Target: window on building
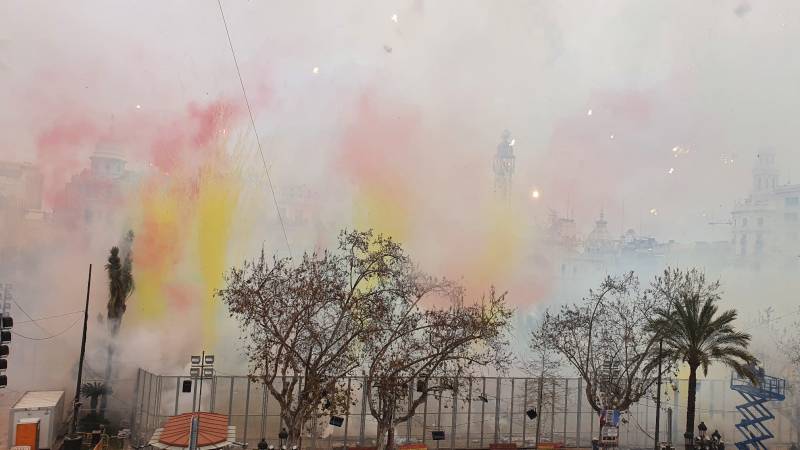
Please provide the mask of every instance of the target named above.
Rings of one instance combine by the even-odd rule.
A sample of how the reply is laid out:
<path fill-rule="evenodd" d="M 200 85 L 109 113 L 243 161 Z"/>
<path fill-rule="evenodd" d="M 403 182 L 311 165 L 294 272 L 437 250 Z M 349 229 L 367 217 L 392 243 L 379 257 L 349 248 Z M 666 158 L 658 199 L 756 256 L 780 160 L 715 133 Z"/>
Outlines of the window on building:
<path fill-rule="evenodd" d="M 785 206 L 788 207 L 796 206 L 800 205 L 800 197 L 786 197 L 785 200 Z"/>
<path fill-rule="evenodd" d="M 798 213 L 791 212 L 789 213 L 785 213 L 784 216 L 785 221 L 791 223 L 798 222 Z"/>

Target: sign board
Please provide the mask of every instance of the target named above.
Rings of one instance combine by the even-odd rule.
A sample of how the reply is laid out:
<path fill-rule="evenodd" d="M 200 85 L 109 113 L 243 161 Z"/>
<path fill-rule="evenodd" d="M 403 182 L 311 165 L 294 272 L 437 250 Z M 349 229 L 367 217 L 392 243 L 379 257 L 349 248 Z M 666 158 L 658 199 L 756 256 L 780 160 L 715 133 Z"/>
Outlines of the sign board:
<path fill-rule="evenodd" d="M 618 410 L 604 410 L 600 417 L 601 437 L 601 446 L 606 447 L 617 447 L 619 444 L 619 424 L 622 416 Z"/>

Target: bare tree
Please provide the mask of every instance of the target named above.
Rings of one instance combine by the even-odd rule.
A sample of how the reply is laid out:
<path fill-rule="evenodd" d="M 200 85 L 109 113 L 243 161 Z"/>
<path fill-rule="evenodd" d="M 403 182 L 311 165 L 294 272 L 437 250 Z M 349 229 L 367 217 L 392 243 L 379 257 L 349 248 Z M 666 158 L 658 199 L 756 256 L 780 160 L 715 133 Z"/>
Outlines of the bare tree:
<path fill-rule="evenodd" d="M 464 305 L 462 288 L 433 280 L 424 276 L 409 276 L 414 287 L 408 295 L 393 299 L 376 319 L 382 325 L 371 338 L 365 349 L 365 388 L 369 394 L 368 399 L 370 412 L 377 422 L 378 448 L 393 449 L 395 427 L 411 419 L 430 394 L 440 396 L 445 391 L 468 398 L 471 393 L 461 387 L 459 381 L 474 375 L 477 367 L 489 366 L 503 369 L 510 361 L 506 338 L 512 312 L 505 302 L 505 294 L 497 295 L 493 288 L 481 304 Z M 450 298 L 451 307 L 421 307 L 420 302 L 425 296 L 437 292 Z"/>
<path fill-rule="evenodd" d="M 538 380 L 535 384 L 528 387 L 527 398 L 536 398 L 536 430 L 535 443 L 538 448 L 540 442 L 541 430 L 542 411 L 546 409 L 555 409 L 555 403 L 554 393 L 560 382 L 559 373 L 561 365 L 561 359 L 560 355 L 551 342 L 544 339 L 544 334 L 533 331 L 529 345 L 530 351 L 530 357 L 525 362 L 523 369 Z M 545 385 L 549 379 L 553 389 L 545 390 Z"/>
<path fill-rule="evenodd" d="M 533 342 L 547 342 L 573 367 L 584 381 L 586 397 L 592 408 L 598 413 L 605 409 L 614 409 L 625 411 L 649 392 L 657 379 L 657 370 L 649 363 L 654 356 L 653 351 L 657 346 L 654 334 L 646 329 L 659 302 L 656 298 L 640 290 L 638 278 L 631 272 L 619 277 L 607 277 L 597 290 L 590 290 L 589 295 L 579 303 L 563 306 L 557 314 L 546 313 L 541 325 L 533 334 Z"/>
<path fill-rule="evenodd" d="M 227 306 L 232 316 L 237 318 L 245 336 L 244 350 L 249 360 L 252 377 L 262 381 L 281 407 L 281 418 L 289 434 L 288 443 L 300 445 L 302 431 L 305 424 L 325 414 L 337 413 L 349 405 L 350 393 L 344 390 L 341 380 L 362 365 L 362 351 L 366 342 L 383 326 L 375 317 L 380 317 L 389 300 L 414 287 L 407 278 L 409 262 L 401 247 L 388 237 L 367 232 L 341 232 L 337 249 L 320 253 L 307 253 L 297 262 L 289 258 L 268 260 L 263 254 L 258 258 L 231 269 L 226 276 L 226 287 L 217 294 Z"/>
<path fill-rule="evenodd" d="M 783 371 L 787 380 L 786 390 L 794 395 L 787 395 L 785 402 L 786 406 L 779 409 L 780 413 L 789 420 L 795 430 L 794 443 L 800 443 L 800 398 L 798 386 L 800 386 L 800 333 L 796 330 L 800 330 L 800 321 L 795 321 L 787 328 L 776 334 L 776 339 L 777 349 L 783 357 L 784 366 Z"/>

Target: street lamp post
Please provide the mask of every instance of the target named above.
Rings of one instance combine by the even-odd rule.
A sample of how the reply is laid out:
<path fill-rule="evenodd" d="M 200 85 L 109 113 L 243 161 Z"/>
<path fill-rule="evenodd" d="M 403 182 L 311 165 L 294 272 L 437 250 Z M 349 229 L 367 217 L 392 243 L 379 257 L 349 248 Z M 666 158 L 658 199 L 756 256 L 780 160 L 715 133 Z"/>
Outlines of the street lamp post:
<path fill-rule="evenodd" d="M 195 355 L 191 356 L 191 360 L 190 377 L 194 380 L 199 380 L 199 387 L 197 407 L 197 412 L 200 412 L 202 408 L 202 392 L 203 380 L 213 378 L 214 374 L 214 355 L 206 355 L 204 350 L 202 351 L 200 356 Z M 193 412 L 195 412 L 193 407 Z"/>

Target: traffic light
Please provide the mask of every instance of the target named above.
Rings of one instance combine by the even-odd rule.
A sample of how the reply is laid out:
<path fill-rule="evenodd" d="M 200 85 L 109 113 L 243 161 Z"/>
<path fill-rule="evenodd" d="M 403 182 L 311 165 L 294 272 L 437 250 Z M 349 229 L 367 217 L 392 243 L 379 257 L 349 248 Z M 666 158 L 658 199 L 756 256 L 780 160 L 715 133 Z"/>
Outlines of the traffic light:
<path fill-rule="evenodd" d="M 11 329 L 13 326 L 13 318 L 3 315 L 0 319 L 0 388 L 3 388 L 7 386 L 7 378 L 4 372 L 7 368 L 8 364 L 7 358 L 10 352 L 9 344 L 11 341 Z"/>

